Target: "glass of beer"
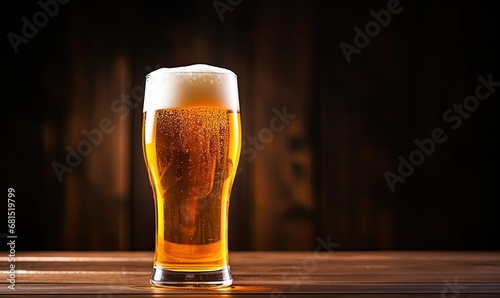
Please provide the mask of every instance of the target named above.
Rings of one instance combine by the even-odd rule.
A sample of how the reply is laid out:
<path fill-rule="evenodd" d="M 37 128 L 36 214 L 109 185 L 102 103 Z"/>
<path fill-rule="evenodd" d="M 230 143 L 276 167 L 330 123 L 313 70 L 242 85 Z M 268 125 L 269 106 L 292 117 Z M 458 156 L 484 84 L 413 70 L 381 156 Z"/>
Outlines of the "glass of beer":
<path fill-rule="evenodd" d="M 237 80 L 237 76 L 230 70 L 212 66 L 198 64 L 173 68 L 162 68 L 148 74 L 146 78 L 142 127 L 143 151 L 155 202 L 156 236 L 154 262 L 150 282 L 156 286 L 228 286 L 233 283 L 228 260 L 228 212 L 230 195 L 239 160 L 241 147 L 241 129 Z"/>

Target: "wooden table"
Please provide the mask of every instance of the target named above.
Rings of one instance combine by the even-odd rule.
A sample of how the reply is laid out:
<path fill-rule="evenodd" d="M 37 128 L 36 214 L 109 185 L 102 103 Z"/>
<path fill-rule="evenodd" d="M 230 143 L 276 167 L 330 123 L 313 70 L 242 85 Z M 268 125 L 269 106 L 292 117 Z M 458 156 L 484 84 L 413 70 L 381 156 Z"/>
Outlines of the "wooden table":
<path fill-rule="evenodd" d="M 354 297 L 361 293 L 365 297 L 500 297 L 500 252 L 345 252 L 338 251 L 321 253 L 305 252 L 232 252 L 229 257 L 234 280 L 233 287 L 222 289 L 155 288 L 149 284 L 149 277 L 152 267 L 153 252 L 16 252 L 16 263 L 9 263 L 7 258 L 2 257 L 0 264 L 1 281 L 0 294 L 41 294 L 59 296 L 86 295 L 82 297 L 113 297 L 164 296 L 205 297 L 222 295 L 228 297 L 310 297 L 313 293 L 315 297 Z M 9 283 L 6 279 L 10 264 L 15 264 L 15 291 L 8 288 Z"/>

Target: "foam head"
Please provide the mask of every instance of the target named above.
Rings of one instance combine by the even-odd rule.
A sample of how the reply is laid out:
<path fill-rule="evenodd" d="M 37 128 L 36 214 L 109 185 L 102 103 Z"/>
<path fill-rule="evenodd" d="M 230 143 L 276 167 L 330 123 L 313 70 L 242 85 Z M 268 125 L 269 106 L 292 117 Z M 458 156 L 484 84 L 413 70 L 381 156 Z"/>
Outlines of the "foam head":
<path fill-rule="evenodd" d="M 146 77 L 144 104 L 143 111 L 152 111 L 160 109 L 173 108 L 208 107 L 223 108 L 234 111 L 239 111 L 239 102 L 237 84 L 237 76 L 230 70 L 203 64 L 197 64 L 195 65 L 171 68 L 161 68 L 150 73 Z"/>

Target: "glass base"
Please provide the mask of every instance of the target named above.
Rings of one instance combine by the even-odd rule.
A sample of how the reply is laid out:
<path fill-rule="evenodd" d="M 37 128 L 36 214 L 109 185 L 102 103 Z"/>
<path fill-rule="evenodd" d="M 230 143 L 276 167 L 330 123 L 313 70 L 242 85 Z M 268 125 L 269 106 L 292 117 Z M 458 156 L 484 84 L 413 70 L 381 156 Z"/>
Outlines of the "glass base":
<path fill-rule="evenodd" d="M 168 286 L 201 287 L 219 287 L 230 286 L 233 282 L 229 267 L 214 271 L 197 272 L 193 272 L 171 271 L 158 266 L 154 266 L 150 281 L 153 286 Z"/>

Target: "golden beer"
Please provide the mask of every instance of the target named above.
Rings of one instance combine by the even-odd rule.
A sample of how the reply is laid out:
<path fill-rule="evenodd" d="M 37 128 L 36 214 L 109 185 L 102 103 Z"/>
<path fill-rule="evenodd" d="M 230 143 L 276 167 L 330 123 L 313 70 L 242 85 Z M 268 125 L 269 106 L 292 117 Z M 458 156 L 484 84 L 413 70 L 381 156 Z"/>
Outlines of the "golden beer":
<path fill-rule="evenodd" d="M 230 71 L 204 65 L 196 65 L 188 67 L 158 70 L 147 76 L 143 118 L 143 151 L 154 195 L 156 214 L 156 238 L 154 266 L 150 282 L 155 285 L 197 285 L 210 286 L 230 285 L 232 281 L 228 261 L 228 244 L 227 239 L 229 198 L 239 159 L 241 144 L 241 129 L 236 81 L 236 76 Z"/>

